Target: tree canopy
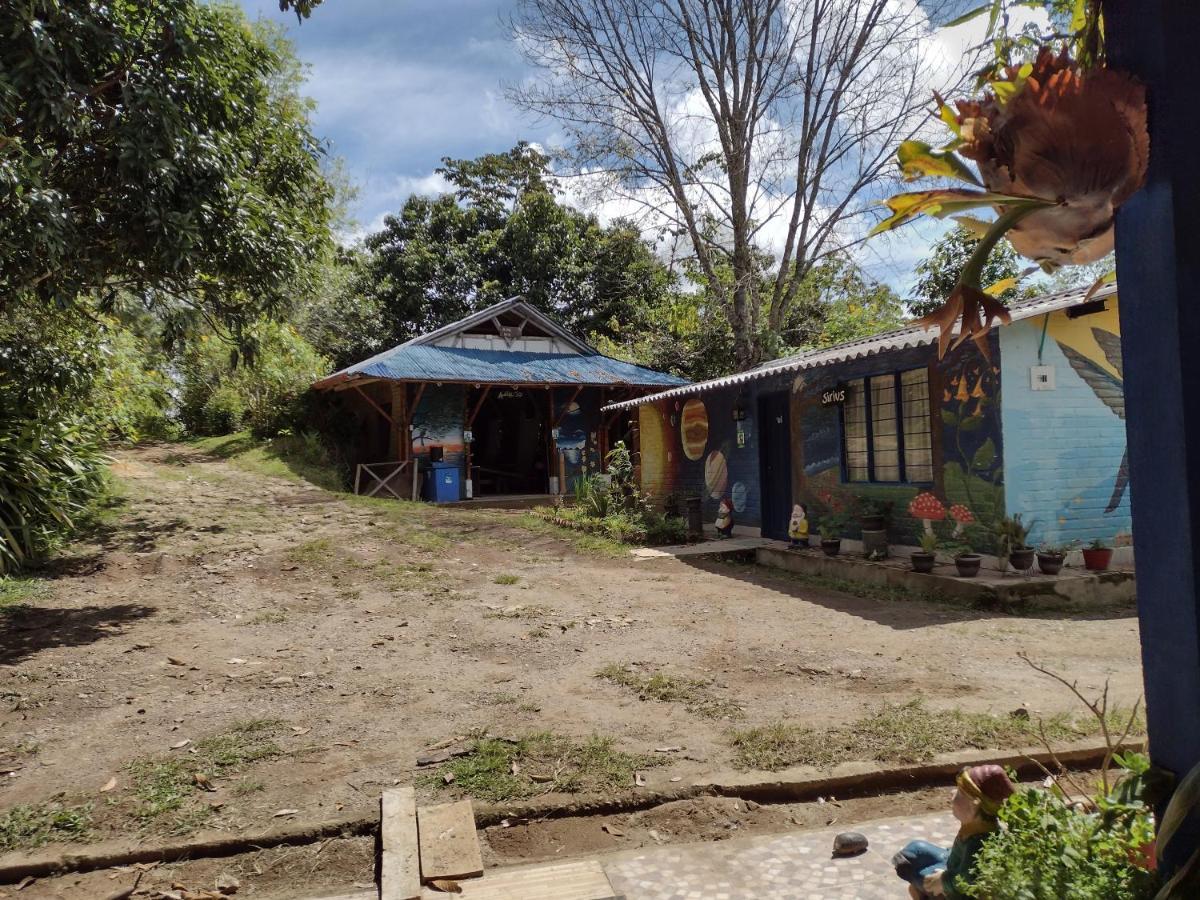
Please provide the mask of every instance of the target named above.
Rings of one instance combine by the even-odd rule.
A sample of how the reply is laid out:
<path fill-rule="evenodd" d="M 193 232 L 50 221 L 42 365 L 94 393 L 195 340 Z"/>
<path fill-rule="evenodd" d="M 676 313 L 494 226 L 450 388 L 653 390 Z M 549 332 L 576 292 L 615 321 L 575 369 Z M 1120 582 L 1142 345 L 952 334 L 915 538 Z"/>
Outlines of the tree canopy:
<path fill-rule="evenodd" d="M 66 308 L 89 294 L 103 300 L 127 290 L 162 308 L 193 307 L 212 321 L 234 328 L 281 306 L 328 239 L 329 189 L 321 173 L 322 146 L 310 130 L 307 106 L 288 79 L 296 64 L 278 35 L 250 26 L 239 9 L 187 0 L 87 0 L 12 0 L 0 5 L 0 58 L 16 62 L 0 71 L 0 239 L 0 311 L 25 298 Z"/>
<path fill-rule="evenodd" d="M 964 266 L 978 245 L 981 239 L 962 227 L 955 227 L 934 243 L 929 256 L 915 266 L 915 272 L 918 277 L 912 296 L 907 303 L 909 310 L 916 316 L 924 315 L 941 307 L 954 290 Z M 1024 267 L 1013 248 L 1006 242 L 1000 242 L 990 255 L 983 269 L 981 282 L 985 287 L 1021 275 Z M 1024 296 L 1027 292 L 1013 286 L 1000 294 L 998 299 L 1007 303 Z"/>

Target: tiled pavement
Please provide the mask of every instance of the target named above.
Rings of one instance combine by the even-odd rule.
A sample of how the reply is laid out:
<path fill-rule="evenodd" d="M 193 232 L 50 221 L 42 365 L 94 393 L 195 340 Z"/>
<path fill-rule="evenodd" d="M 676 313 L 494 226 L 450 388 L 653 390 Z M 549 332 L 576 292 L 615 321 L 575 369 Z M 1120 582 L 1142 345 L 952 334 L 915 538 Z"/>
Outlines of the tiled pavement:
<path fill-rule="evenodd" d="M 733 839 L 723 842 L 643 848 L 600 858 L 615 893 L 631 900 L 852 900 L 903 900 L 908 897 L 905 884 L 895 876 L 889 859 L 910 840 L 921 839 L 949 847 L 958 825 L 949 813 L 930 816 L 879 820 L 858 825 L 786 834 Z M 855 858 L 831 858 L 833 836 L 843 830 L 856 830 L 867 836 L 870 849 Z"/>

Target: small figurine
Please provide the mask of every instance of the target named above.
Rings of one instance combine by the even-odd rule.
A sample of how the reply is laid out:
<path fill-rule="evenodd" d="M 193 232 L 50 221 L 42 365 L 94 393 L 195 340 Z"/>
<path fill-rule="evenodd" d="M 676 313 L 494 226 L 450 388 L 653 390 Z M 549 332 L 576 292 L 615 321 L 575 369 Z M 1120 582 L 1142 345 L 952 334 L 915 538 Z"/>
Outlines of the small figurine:
<path fill-rule="evenodd" d="M 732 530 L 734 525 L 733 510 L 732 505 L 728 499 L 722 498 L 719 504 L 717 515 L 715 522 L 716 531 L 720 537 L 727 538 L 732 536 Z"/>
<path fill-rule="evenodd" d="M 809 547 L 809 523 L 807 519 L 807 507 L 803 504 L 794 504 L 788 530 L 792 548 Z"/>
<path fill-rule="evenodd" d="M 1001 766 L 992 763 L 963 769 L 958 775 L 952 803 L 953 816 L 962 824 L 950 850 L 922 841 L 912 841 L 891 859 L 897 875 L 909 883 L 909 895 L 914 900 L 945 897 L 954 900 L 965 898 L 962 888 L 970 882 L 975 858 L 988 835 L 999 829 L 997 815 L 1002 804 L 1016 789 Z"/>

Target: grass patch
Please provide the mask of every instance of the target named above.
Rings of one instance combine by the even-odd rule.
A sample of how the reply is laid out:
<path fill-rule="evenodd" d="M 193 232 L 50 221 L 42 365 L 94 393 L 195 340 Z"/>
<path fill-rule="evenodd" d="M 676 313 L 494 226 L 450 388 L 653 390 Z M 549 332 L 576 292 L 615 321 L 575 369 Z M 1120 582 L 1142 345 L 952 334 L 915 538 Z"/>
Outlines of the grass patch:
<path fill-rule="evenodd" d="M 276 610 L 260 612 L 240 624 L 247 625 L 280 624 L 287 620 L 287 616 L 285 612 Z"/>
<path fill-rule="evenodd" d="M 283 723 L 278 720 L 259 719 L 238 723 L 226 731 L 197 742 L 194 753 L 182 753 L 133 761 L 127 768 L 132 779 L 135 801 L 134 817 L 145 826 L 165 824 L 165 830 L 177 834 L 185 833 L 201 825 L 211 813 L 211 809 L 199 801 L 205 794 L 195 784 L 195 776 L 200 773 L 211 779 L 231 775 L 250 763 L 279 756 L 283 752 L 271 739 Z"/>
<path fill-rule="evenodd" d="M 512 585 L 517 584 L 520 580 L 519 576 L 513 574 L 503 573 L 496 576 L 493 580 L 494 583 L 498 585 Z"/>
<path fill-rule="evenodd" d="M 51 842 L 64 842 L 84 839 L 91 829 L 91 805 L 68 806 L 58 801 L 34 805 L 21 805 L 11 808 L 0 817 L 0 851 L 37 848 Z"/>
<path fill-rule="evenodd" d="M 631 549 L 629 545 L 603 535 L 579 531 L 554 524 L 537 516 L 532 510 L 512 520 L 514 524 L 530 532 L 551 537 L 568 542 L 576 551 L 611 557 L 627 557 Z"/>
<path fill-rule="evenodd" d="M 187 443 L 203 453 L 229 461 L 241 469 L 261 475 L 283 477 L 295 481 L 304 481 L 330 491 L 344 491 L 346 483 L 344 474 L 315 437 L 307 435 L 286 436 L 267 441 L 259 441 L 244 431 L 236 434 L 196 439 Z"/>
<path fill-rule="evenodd" d="M 629 754 L 616 749 L 612 737 L 593 736 L 580 742 L 549 732 L 538 732 L 515 741 L 484 738 L 475 741 L 470 752 L 449 762 L 437 772 L 424 778 L 422 784 L 445 790 L 453 790 L 483 800 L 499 802 L 530 797 L 551 792 L 580 793 L 602 793 L 633 788 L 635 770 L 662 764 L 663 760 L 644 755 Z M 454 778 L 447 784 L 446 775 Z"/>
<path fill-rule="evenodd" d="M 618 664 L 610 664 L 596 673 L 596 677 L 629 689 L 637 694 L 639 699 L 683 703 L 688 711 L 708 718 L 735 718 L 741 715 L 741 710 L 732 702 L 714 696 L 710 690 L 711 681 L 686 678 L 657 671 L 648 675 L 637 672 Z"/>
<path fill-rule="evenodd" d="M 552 611 L 548 607 L 532 604 L 530 605 L 516 605 L 497 610 L 490 611 L 484 614 L 484 618 L 489 619 L 536 619 L 549 615 Z"/>
<path fill-rule="evenodd" d="M 328 564 L 333 558 L 335 554 L 335 549 L 331 541 L 327 538 L 320 538 L 305 542 L 286 551 L 285 558 L 290 563 L 312 567 L 319 567 Z"/>
<path fill-rule="evenodd" d="M 849 725 L 823 730 L 785 722 L 729 732 L 736 765 L 744 769 L 775 770 L 797 765 L 829 768 L 841 761 L 858 760 L 894 763 L 927 762 L 937 754 L 968 749 L 1016 749 L 1039 743 L 1038 723 L 1016 717 L 948 710 L 928 710 L 919 699 L 903 705 L 888 706 Z M 1077 740 L 1100 733 L 1099 723 L 1093 717 L 1077 718 L 1061 714 L 1040 721 L 1047 739 L 1053 743 Z M 1110 713 L 1110 727 L 1119 734 L 1129 713 L 1115 710 Z M 1134 734 L 1145 733 L 1144 720 L 1135 725 Z"/>
<path fill-rule="evenodd" d="M 0 576 L 0 609 L 26 604 L 35 600 L 47 592 L 48 588 L 45 582 L 37 579 L 14 576 Z"/>

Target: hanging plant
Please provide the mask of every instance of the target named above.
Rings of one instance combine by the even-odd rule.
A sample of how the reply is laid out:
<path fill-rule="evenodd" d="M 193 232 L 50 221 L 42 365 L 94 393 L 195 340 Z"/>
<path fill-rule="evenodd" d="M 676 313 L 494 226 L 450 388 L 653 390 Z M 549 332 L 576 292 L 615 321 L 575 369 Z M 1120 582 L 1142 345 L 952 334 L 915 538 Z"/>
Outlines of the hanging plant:
<path fill-rule="evenodd" d="M 936 94 L 937 115 L 951 133 L 951 140 L 939 148 L 911 139 L 898 148 L 897 161 L 905 180 L 947 176 L 972 186 L 902 193 L 885 201 L 890 213 L 871 233 L 891 230 L 920 216 L 952 217 L 981 238 L 945 305 L 916 321 L 927 328 L 939 327 L 939 356 L 971 337 L 987 356 L 987 334 L 994 320 L 1011 321 L 1007 310 L 995 297 L 1014 286 L 1015 278 L 985 287 L 979 282 L 983 268 L 998 240 L 1007 239 L 1018 253 L 1037 264 L 1025 273 L 1096 262 L 1113 250 L 1114 211 L 1143 185 L 1149 156 L 1145 90 L 1133 77 L 1105 67 L 1100 0 L 1070 0 L 1070 30 L 1043 36 L 1027 29 L 1015 37 L 1008 34 L 1008 0 L 993 0 L 950 24 L 986 14 L 994 59 L 978 74 L 975 97 L 956 101 L 953 108 Z M 989 208 L 996 216 L 989 220 L 958 214 Z M 951 345 L 953 326 L 961 317 L 959 336 Z M 1093 286 L 1116 280 L 1111 272 Z"/>

